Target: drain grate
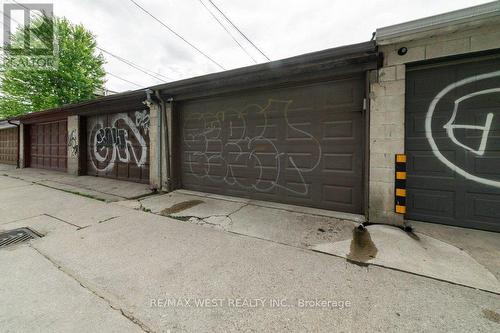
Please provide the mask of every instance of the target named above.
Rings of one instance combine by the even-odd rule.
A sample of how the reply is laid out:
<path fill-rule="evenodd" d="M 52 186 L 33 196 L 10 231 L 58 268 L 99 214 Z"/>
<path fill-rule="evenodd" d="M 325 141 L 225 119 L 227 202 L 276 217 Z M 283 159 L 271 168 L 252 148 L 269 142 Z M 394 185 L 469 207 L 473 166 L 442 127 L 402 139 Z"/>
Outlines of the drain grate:
<path fill-rule="evenodd" d="M 17 228 L 19 229 L 14 229 L 6 232 L 0 233 L 0 248 L 6 247 L 12 245 L 24 242 L 32 239 L 42 237 L 28 228 Z"/>

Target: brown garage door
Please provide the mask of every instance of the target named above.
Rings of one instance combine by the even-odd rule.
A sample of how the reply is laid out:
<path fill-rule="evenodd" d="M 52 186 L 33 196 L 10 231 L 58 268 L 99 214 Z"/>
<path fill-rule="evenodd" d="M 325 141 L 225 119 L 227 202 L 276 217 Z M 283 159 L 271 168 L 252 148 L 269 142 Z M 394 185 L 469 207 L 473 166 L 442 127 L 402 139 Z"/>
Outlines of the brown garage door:
<path fill-rule="evenodd" d="M 363 121 L 364 78 L 360 76 L 326 83 L 290 88 L 247 93 L 234 96 L 184 102 L 180 106 L 182 129 L 182 186 L 187 189 L 253 198 L 354 213 L 363 213 Z"/>
<path fill-rule="evenodd" d="M 18 132 L 17 127 L 14 128 L 0 129 L 0 164 L 6 164 L 15 165 L 17 164 L 18 148 Z"/>
<path fill-rule="evenodd" d="M 145 183 L 149 183 L 149 111 L 145 110 L 122 113 L 116 113 L 89 117 L 87 120 L 87 173 L 90 175 L 100 176 Z"/>
<path fill-rule="evenodd" d="M 408 156 L 407 203 L 407 211 L 406 218 L 466 227 L 500 231 L 500 56 L 478 59 L 465 59 L 458 61 L 409 68 L 407 73 L 406 110 L 406 151 Z"/>
<path fill-rule="evenodd" d="M 45 123 L 35 124 L 29 126 L 29 143 L 28 166 L 34 168 L 49 169 L 63 171 L 67 170 L 67 121 L 64 120 Z"/>

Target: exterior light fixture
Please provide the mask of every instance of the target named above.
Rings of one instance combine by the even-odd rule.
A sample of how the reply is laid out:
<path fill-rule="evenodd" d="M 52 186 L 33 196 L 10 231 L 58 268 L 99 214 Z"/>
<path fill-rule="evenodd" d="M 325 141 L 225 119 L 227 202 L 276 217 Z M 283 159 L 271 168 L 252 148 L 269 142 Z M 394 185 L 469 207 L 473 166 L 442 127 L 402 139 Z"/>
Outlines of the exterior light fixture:
<path fill-rule="evenodd" d="M 407 47 L 402 47 L 400 48 L 399 48 L 397 52 L 398 54 L 398 55 L 402 56 L 406 54 L 408 50 Z"/>

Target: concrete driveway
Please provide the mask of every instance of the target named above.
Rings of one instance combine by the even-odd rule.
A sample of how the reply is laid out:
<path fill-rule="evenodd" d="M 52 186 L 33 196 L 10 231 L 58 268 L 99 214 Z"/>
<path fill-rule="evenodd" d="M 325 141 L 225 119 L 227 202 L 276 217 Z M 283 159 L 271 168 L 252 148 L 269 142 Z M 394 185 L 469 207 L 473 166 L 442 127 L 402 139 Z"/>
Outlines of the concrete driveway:
<path fill-rule="evenodd" d="M 210 222 L 197 223 L 151 213 L 148 208 L 131 201 L 108 203 L 10 177 L 0 176 L 0 228 L 6 230 L 27 226 L 43 233 L 45 237 L 0 250 L 0 260 L 3 268 L 0 277 L 0 291 L 3 301 L 0 310 L 0 321 L 3 332 L 30 332 L 34 331 L 125 332 L 133 331 L 156 332 L 268 331 L 327 332 L 384 331 L 496 332 L 500 327 L 500 295 L 493 293 L 379 266 L 351 263 L 343 258 L 309 250 L 308 246 L 342 241 L 336 238 L 306 237 L 308 227 L 278 241 L 251 234 L 240 234 Z M 238 204 L 230 208 L 238 211 L 227 215 L 222 206 L 217 209 L 215 215 L 234 217 L 244 210 Z M 313 215 L 318 218 L 312 228 L 328 227 L 328 216 Z M 345 220 L 346 229 L 352 231 L 357 222 Z M 277 238 L 278 231 L 259 231 Z M 296 215 L 298 221 L 304 213 L 282 210 Z M 254 209 L 247 212 L 255 215 L 265 208 Z M 156 200 L 161 196 L 154 196 L 140 201 Z M 297 222 L 288 221 L 289 230 Z M 171 214 L 179 207 L 163 212 Z M 343 235 L 342 226 L 336 232 Z"/>

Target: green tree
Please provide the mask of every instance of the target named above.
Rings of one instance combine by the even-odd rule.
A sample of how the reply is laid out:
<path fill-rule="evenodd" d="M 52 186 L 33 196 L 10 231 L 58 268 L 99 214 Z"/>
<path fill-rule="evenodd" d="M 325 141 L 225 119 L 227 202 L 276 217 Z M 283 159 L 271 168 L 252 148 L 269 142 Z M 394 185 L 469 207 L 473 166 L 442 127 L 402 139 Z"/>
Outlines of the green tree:
<path fill-rule="evenodd" d="M 82 25 L 74 25 L 64 18 L 55 18 L 51 19 L 40 17 L 27 27 L 23 29 L 18 29 L 12 36 L 12 48 L 4 50 L 4 60 L 0 68 L 0 119 L 18 115 L 61 106 L 67 104 L 88 100 L 95 98 L 95 92 L 104 87 L 105 80 L 104 61 L 102 54 L 97 52 L 95 36 Z M 58 46 L 55 53 L 56 65 L 49 69 L 37 66 L 22 66 L 6 59 L 20 59 L 15 57 L 21 55 L 19 49 L 14 49 L 29 39 L 31 46 L 27 58 L 40 54 L 40 46 L 56 37 Z"/>

